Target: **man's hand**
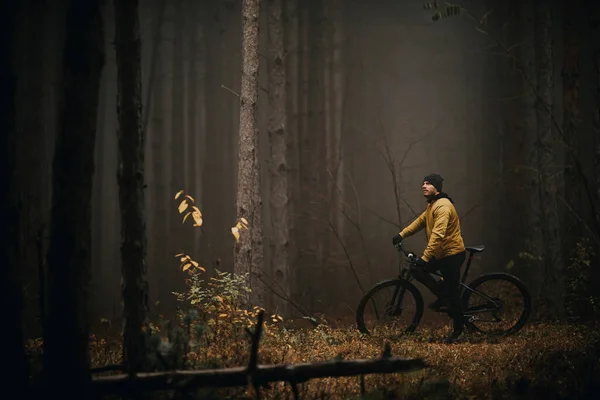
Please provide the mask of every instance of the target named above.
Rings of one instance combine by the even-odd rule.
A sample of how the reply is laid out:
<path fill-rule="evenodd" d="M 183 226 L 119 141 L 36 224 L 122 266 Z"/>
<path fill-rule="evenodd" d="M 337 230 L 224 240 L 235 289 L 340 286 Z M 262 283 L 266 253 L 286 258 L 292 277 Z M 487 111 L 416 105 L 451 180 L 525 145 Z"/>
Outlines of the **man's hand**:
<path fill-rule="evenodd" d="M 393 245 L 395 246 L 400 243 L 402 242 L 402 238 L 399 234 L 395 234 L 397 235 L 393 236 L 392 241 Z"/>
<path fill-rule="evenodd" d="M 426 268 L 428 263 L 425 261 L 420 257 L 415 261 L 415 265 L 422 268 Z"/>

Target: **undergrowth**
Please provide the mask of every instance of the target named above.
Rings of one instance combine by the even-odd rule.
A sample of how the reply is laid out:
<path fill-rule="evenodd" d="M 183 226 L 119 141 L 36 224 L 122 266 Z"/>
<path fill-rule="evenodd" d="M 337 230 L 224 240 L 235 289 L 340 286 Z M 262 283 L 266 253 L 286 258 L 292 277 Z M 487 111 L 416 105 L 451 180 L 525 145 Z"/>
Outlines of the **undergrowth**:
<path fill-rule="evenodd" d="M 400 340 L 391 341 L 392 355 L 405 358 L 423 358 L 429 366 L 426 370 L 409 373 L 365 376 L 365 386 L 370 398 L 470 398 L 579 398 L 595 391 L 594 382 L 600 378 L 600 332 L 587 326 L 536 324 L 525 328 L 517 335 L 492 341 L 472 337 L 468 342 L 451 345 L 443 344 L 441 339 L 447 334 L 447 328 L 425 329 Z M 282 326 L 271 327 L 270 334 L 263 335 L 259 352 L 259 364 L 296 363 L 337 359 L 354 359 L 375 358 L 380 356 L 386 337 L 371 337 L 362 335 L 354 328 L 336 329 L 321 325 L 314 329 L 289 329 Z M 228 332 L 221 332 L 220 339 L 189 353 L 191 367 L 197 369 L 233 367 L 247 365 L 249 356 L 249 341 L 241 328 L 233 328 Z M 360 382 L 358 377 L 316 379 L 300 385 L 301 398 L 360 398 Z M 92 367 L 120 362 L 120 341 L 94 337 L 90 345 Z M 261 391 L 264 399 L 293 398 L 289 385 L 281 383 Z M 198 395 L 214 398 L 243 398 L 245 391 L 241 389 L 200 390 Z"/>
<path fill-rule="evenodd" d="M 441 341 L 448 333 L 448 326 L 437 328 L 422 327 L 415 333 L 399 338 L 388 335 L 365 336 L 353 326 L 335 328 L 324 324 L 311 328 L 299 328 L 297 323 L 267 312 L 258 354 L 260 364 L 291 364 L 332 360 L 370 359 L 379 357 L 386 342 L 390 343 L 393 356 L 405 358 L 421 358 L 429 365 L 425 369 L 408 373 L 366 375 L 362 389 L 360 377 L 322 378 L 299 384 L 300 398 L 384 399 L 465 398 L 490 399 L 543 398 L 592 398 L 600 380 L 600 330 L 590 324 L 529 323 L 517 335 L 493 340 L 471 334 L 465 343 L 447 345 Z M 247 276 L 216 270 L 211 274 L 189 255 L 182 253 L 177 255 L 182 273 L 186 274 L 187 289 L 183 293 L 174 292 L 180 308 L 173 321 L 156 321 L 146 326 L 149 370 L 194 369 L 198 370 L 244 366 L 249 363 L 250 341 L 248 331 L 254 324 L 261 306 L 248 304 Z M 91 368 L 122 363 L 121 339 L 106 335 L 91 335 L 90 340 Z M 223 398 L 253 398 L 245 388 L 209 389 L 203 388 L 189 394 L 194 398 L 212 399 Z M 291 387 L 282 381 L 260 389 L 261 399 L 293 399 Z M 190 215 L 195 226 L 202 226 L 202 215 L 190 196 L 186 195 L 178 208 L 184 222 Z M 41 360 L 42 340 L 31 340 L 27 346 L 34 363 Z M 241 218 L 231 230 L 236 240 L 249 225 Z M 590 299 L 580 282 L 568 281 L 581 293 L 578 298 Z M 168 392 L 152 398 L 174 398 Z M 590 264 L 580 262 L 582 270 L 588 268 Z"/>

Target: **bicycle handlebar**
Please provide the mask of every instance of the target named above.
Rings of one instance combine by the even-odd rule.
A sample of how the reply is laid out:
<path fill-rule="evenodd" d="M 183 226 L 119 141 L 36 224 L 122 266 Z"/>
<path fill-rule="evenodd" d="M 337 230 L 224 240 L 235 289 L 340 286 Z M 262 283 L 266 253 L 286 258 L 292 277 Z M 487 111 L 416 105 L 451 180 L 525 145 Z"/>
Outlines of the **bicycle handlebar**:
<path fill-rule="evenodd" d="M 400 252 L 404 253 L 407 258 L 412 262 L 416 261 L 417 257 L 415 253 L 407 251 L 403 248 L 402 243 L 402 242 L 399 243 L 395 245 L 395 246 L 398 252 Z"/>

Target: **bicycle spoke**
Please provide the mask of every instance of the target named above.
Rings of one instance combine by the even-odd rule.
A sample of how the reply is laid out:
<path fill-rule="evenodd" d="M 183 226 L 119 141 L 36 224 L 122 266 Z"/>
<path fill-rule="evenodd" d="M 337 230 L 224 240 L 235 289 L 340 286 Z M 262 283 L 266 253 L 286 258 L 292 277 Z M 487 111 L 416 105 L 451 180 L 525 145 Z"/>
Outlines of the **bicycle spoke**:
<path fill-rule="evenodd" d="M 409 331 L 415 328 L 414 321 L 417 310 L 416 301 L 413 294 L 403 286 L 396 284 L 389 284 L 381 287 L 368 295 L 367 303 L 361 312 L 361 323 L 366 331 L 372 334 L 397 334 L 404 331 Z"/>
<path fill-rule="evenodd" d="M 528 311 L 528 299 L 522 289 L 514 282 L 509 278 L 501 276 L 490 276 L 479 281 L 474 287 L 464 286 L 468 293 L 466 292 L 467 304 L 463 304 L 465 315 L 468 315 L 470 324 L 477 330 L 484 333 L 496 335 L 501 335 L 511 331 L 514 327 L 518 327 L 522 326 L 523 316 L 527 317 Z"/>

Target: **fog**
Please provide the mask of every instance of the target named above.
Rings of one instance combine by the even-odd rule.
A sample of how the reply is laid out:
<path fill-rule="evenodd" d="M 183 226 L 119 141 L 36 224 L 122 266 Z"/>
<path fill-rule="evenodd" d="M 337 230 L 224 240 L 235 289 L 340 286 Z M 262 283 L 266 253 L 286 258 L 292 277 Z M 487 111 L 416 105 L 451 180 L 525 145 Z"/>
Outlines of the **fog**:
<path fill-rule="evenodd" d="M 501 269 L 521 250 L 515 240 L 524 218 L 513 210 L 520 205 L 520 188 L 514 184 L 511 171 L 527 162 L 518 125 L 523 123 L 517 109 L 531 101 L 513 64 L 492 37 L 476 30 L 476 23 L 466 16 L 435 22 L 421 0 L 331 0 L 325 8 L 322 1 L 302 1 L 298 9 L 287 9 L 286 65 L 288 76 L 288 118 L 291 194 L 294 211 L 292 239 L 295 300 L 311 311 L 350 316 L 365 288 L 397 273 L 398 259 L 390 238 L 427 206 L 419 188 L 425 175 L 435 171 L 444 177 L 444 190 L 451 196 L 460 215 L 466 245 L 486 244 L 487 250 L 475 259 L 473 274 Z M 147 259 L 151 309 L 154 313 L 171 312 L 175 303 L 171 292 L 184 288 L 184 276 L 174 255 L 185 250 L 209 270 L 233 271 L 233 237 L 229 229 L 236 223 L 235 196 L 241 60 L 241 18 L 239 1 L 150 0 L 141 3 L 143 93 L 146 130 Z M 33 201 L 28 220 L 29 235 L 33 237 L 48 220 L 54 115 L 63 24 L 58 1 L 30 19 L 31 28 L 21 39 L 19 64 L 31 69 L 31 80 L 19 82 L 19 93 L 28 101 L 18 101 L 18 129 L 26 138 L 19 145 L 36 147 L 31 159 L 19 159 L 20 165 L 36 165 L 21 185 Z M 120 314 L 120 218 L 117 194 L 116 73 L 112 3 L 105 2 L 106 63 L 102 75 L 96 154 L 96 171 L 94 181 L 92 311 L 95 318 L 117 319 Z M 477 20 L 493 8 L 488 20 L 490 29 L 508 46 L 523 41 L 520 50 L 531 46 L 526 13 L 512 2 L 471 0 L 463 4 Z M 261 26 L 261 58 L 259 106 L 265 255 L 268 263 L 271 229 L 268 203 L 270 170 L 267 125 L 266 23 Z M 202 230 L 182 223 L 174 196 L 181 188 L 194 197 L 205 218 Z M 36 308 L 36 242 L 30 242 L 27 252 L 29 312 Z M 424 232 L 406 241 L 411 249 L 420 253 L 426 245 Z M 387 155 L 393 157 L 400 203 L 398 210 Z M 582 98 L 592 93 L 582 86 Z"/>

